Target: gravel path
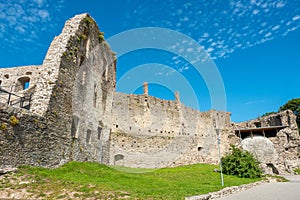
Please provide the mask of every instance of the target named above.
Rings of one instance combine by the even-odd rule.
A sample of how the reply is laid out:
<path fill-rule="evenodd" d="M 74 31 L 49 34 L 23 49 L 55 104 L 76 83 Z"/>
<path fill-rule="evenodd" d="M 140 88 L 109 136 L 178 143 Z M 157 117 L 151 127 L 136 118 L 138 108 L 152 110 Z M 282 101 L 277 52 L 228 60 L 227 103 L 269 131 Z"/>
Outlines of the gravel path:
<path fill-rule="evenodd" d="M 217 199 L 218 200 L 300 200 L 300 175 L 296 175 L 298 176 L 285 176 L 287 177 L 284 177 L 291 181 L 287 182 L 284 182 L 263 184 L 255 187 L 248 190 L 242 191 L 225 197 Z"/>

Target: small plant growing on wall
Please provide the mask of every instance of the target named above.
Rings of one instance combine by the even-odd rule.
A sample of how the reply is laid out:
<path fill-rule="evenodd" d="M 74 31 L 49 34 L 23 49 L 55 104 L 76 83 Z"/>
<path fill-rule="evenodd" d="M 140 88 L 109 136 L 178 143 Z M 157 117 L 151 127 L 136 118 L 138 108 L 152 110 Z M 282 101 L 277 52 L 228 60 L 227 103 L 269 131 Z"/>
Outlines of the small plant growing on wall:
<path fill-rule="evenodd" d="M 12 116 L 10 118 L 10 124 L 13 126 L 15 126 L 19 124 L 19 120 L 16 118 L 18 117 Z"/>
<path fill-rule="evenodd" d="M 93 24 L 95 22 L 89 17 L 85 17 L 84 20 L 88 25 Z"/>
<path fill-rule="evenodd" d="M 7 125 L 5 123 L 1 123 L 0 128 L 0 130 L 4 131 L 7 130 Z"/>
<path fill-rule="evenodd" d="M 98 36 L 99 42 L 100 43 L 104 41 L 105 40 L 104 37 L 104 32 L 99 32 Z"/>

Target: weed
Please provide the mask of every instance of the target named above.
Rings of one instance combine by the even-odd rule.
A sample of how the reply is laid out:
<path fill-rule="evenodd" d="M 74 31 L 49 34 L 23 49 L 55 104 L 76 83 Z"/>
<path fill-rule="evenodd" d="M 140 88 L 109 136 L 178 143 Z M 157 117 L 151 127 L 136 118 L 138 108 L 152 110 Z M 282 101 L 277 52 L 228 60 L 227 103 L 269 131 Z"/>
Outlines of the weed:
<path fill-rule="evenodd" d="M 10 118 L 10 124 L 13 126 L 19 125 L 20 122 L 19 121 L 17 118 L 18 117 L 12 116 Z"/>
<path fill-rule="evenodd" d="M 94 22 L 92 19 L 93 18 L 87 17 L 85 17 L 84 20 L 88 25 L 95 23 Z"/>
<path fill-rule="evenodd" d="M 104 41 L 105 39 L 104 40 L 104 35 L 99 34 L 98 36 L 99 42 L 100 43 Z"/>
<path fill-rule="evenodd" d="M 1 123 L 0 128 L 0 130 L 5 131 L 7 130 L 7 125 L 5 123 Z"/>
<path fill-rule="evenodd" d="M 87 39 L 87 35 L 85 34 L 81 34 L 79 37 L 80 40 L 86 40 Z"/>

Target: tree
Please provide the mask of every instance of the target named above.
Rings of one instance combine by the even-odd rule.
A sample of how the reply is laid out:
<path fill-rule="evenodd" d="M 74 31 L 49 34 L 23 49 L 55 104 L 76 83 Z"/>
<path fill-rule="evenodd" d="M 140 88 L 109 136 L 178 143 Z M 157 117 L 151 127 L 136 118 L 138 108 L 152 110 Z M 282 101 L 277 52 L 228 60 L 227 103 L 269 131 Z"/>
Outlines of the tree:
<path fill-rule="evenodd" d="M 296 118 L 297 116 L 296 121 L 299 128 L 300 122 L 300 98 L 297 98 L 290 100 L 285 104 L 279 108 L 279 111 L 290 110 L 292 110 L 296 116 Z"/>

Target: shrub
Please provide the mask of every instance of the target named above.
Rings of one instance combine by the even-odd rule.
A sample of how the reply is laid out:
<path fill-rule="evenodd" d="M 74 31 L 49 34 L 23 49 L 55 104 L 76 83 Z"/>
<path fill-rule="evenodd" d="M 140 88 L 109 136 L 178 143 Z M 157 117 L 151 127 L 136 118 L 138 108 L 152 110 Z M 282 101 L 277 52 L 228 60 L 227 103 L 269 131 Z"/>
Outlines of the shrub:
<path fill-rule="evenodd" d="M 10 123 L 13 127 L 14 126 L 19 124 L 19 120 L 16 118 L 18 117 L 12 116 L 10 118 Z"/>
<path fill-rule="evenodd" d="M 1 123 L 0 128 L 0 130 L 4 131 L 7 130 L 7 125 L 5 123 Z"/>
<path fill-rule="evenodd" d="M 231 150 L 232 150 L 231 154 L 229 154 L 222 158 L 223 172 L 226 174 L 231 175 L 235 175 L 239 177 L 246 178 L 257 178 L 261 177 L 262 173 L 262 171 L 260 167 L 259 166 L 259 162 L 255 159 L 253 155 L 247 151 L 244 151 L 238 148 L 237 148 L 233 145 L 231 145 Z"/>

